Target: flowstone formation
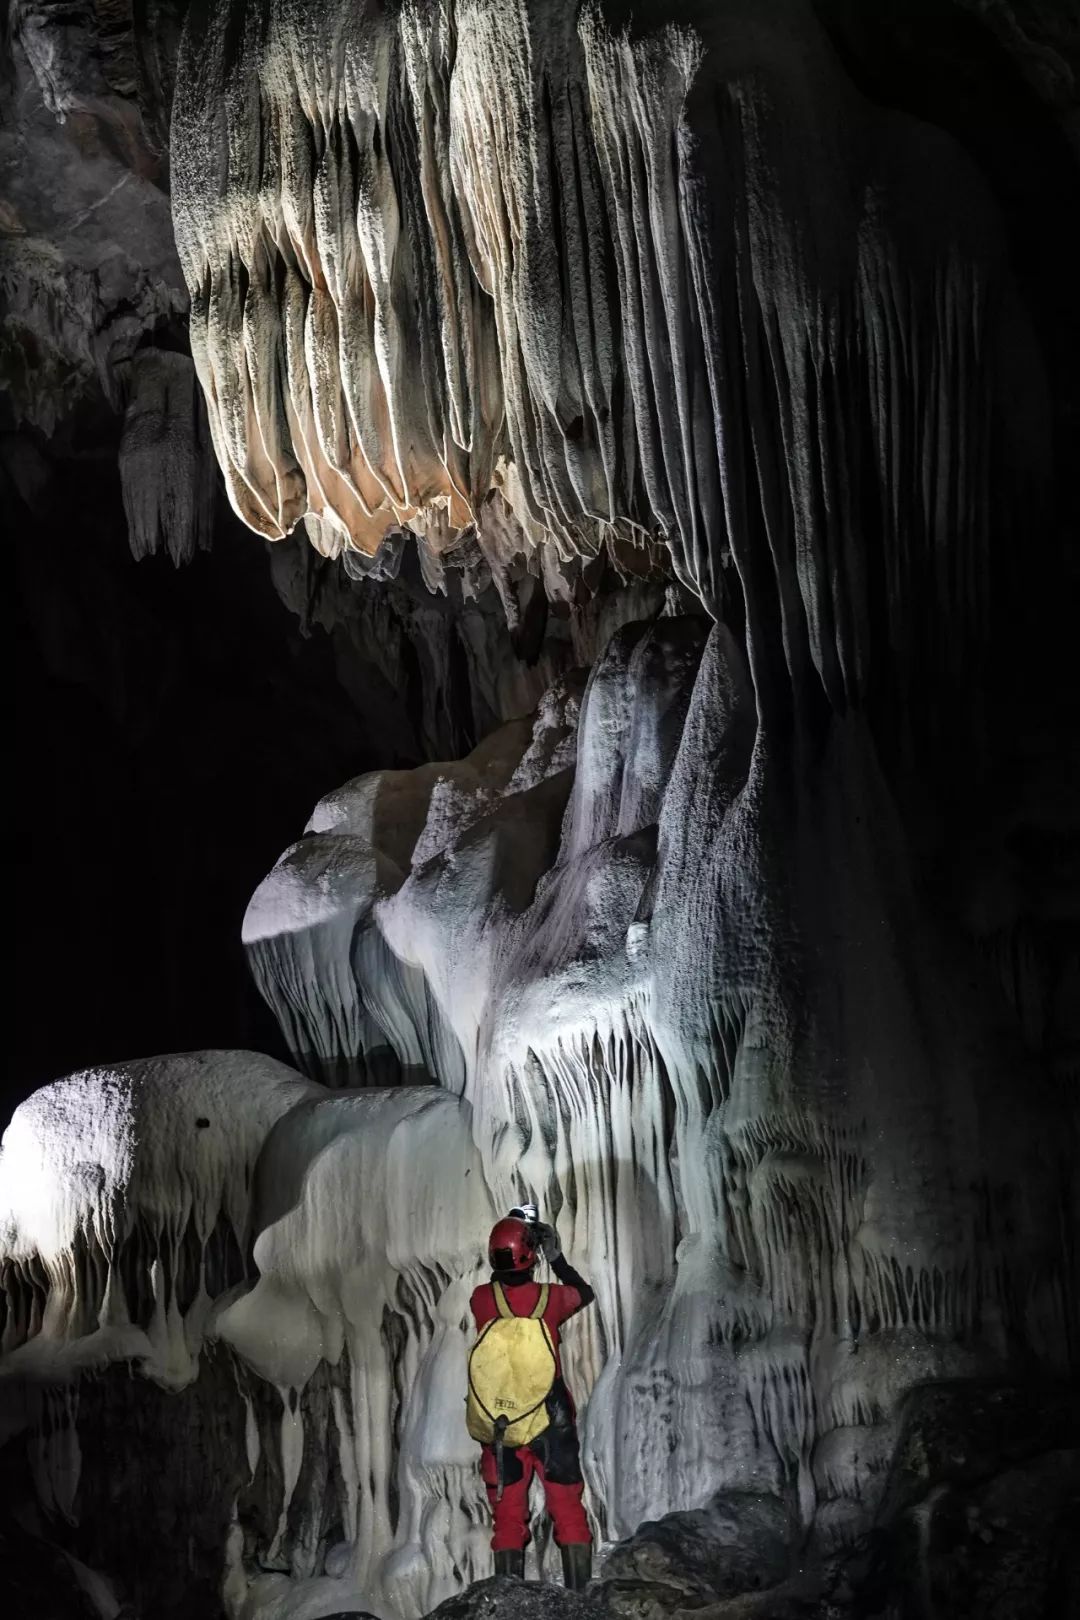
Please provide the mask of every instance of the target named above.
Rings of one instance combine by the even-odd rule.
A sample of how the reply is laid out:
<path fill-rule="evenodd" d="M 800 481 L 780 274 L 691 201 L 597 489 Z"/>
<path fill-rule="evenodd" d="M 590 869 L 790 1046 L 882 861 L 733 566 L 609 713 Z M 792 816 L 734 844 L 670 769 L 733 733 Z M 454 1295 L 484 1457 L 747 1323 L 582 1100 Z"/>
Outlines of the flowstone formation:
<path fill-rule="evenodd" d="M 0 1158 L 6 1388 L 23 1393 L 38 1536 L 53 1524 L 70 1558 L 92 1572 L 100 1459 L 79 1438 L 122 1410 L 121 1369 L 133 1367 L 185 1411 L 184 1478 L 206 1499 L 188 1559 L 235 1620 L 371 1612 L 390 1620 L 512 1603 L 505 1590 L 455 1597 L 489 1570 L 487 1513 L 463 1413 L 468 1300 L 493 1214 L 535 1199 L 597 1297 L 564 1341 L 569 1381 L 580 1394 L 588 1509 L 610 1562 L 597 1592 L 536 1611 L 652 1616 L 775 1585 L 777 1613 L 980 1612 L 1013 1552 L 942 1566 L 940 1547 L 1031 1491 L 1052 1537 L 1077 1491 L 1075 1408 L 1049 1391 L 1076 1369 L 1076 1119 L 1066 1008 L 1070 956 L 1013 950 L 1027 809 L 1014 807 L 998 854 L 978 799 L 1010 770 L 1010 726 L 1031 696 L 1000 674 L 1013 613 L 1011 556 L 1049 512 L 1046 388 L 993 203 L 969 157 L 941 131 L 864 100 L 802 0 L 628 9 L 560 0 L 414 0 L 389 6 L 205 0 L 184 25 L 172 122 L 173 213 L 209 430 L 235 511 L 266 540 L 305 530 L 362 592 L 412 569 L 468 639 L 477 747 L 448 758 L 443 676 L 422 679 L 425 765 L 368 772 L 328 792 L 252 897 L 242 929 L 249 964 L 298 1067 L 228 1052 L 149 1060 L 59 1080 L 18 1109 Z M 183 388 L 182 367 L 146 356 L 124 443 L 136 470 Z M 182 1581 L 114 1567 L 116 1591 L 182 1620 Z M 1028 1590 L 1065 1613 L 1075 1578 L 1047 1554 Z M 134 504 L 136 527 L 171 547 L 167 505 Z M 957 866 L 963 830 L 971 892 L 946 905 L 939 871 Z M 220 1414 L 216 1467 L 206 1468 L 199 1414 Z M 825 1591 L 796 1581 L 859 1559 Z M 388 687 L 404 661 L 372 650 Z M 528 1573 L 550 1567 L 539 1525 Z M 1050 792 L 1058 836 L 1073 812 Z"/>
<path fill-rule="evenodd" d="M 599 1522 L 611 1536 L 727 1489 L 789 1496 L 824 1543 L 851 1537 L 872 1515 L 893 1448 L 898 1397 L 924 1378 L 1003 1375 L 1023 1346 L 1061 1373 L 1067 1361 L 1068 1277 L 1049 1234 L 1066 1183 L 1045 1132 L 1051 1089 L 1015 1093 L 1024 1061 L 995 1034 L 962 956 L 920 912 L 899 828 L 861 719 L 836 722 L 818 760 L 797 777 L 764 747 L 744 658 L 727 627 L 684 617 L 623 629 L 594 668 L 580 708 L 557 690 L 529 728 L 507 728 L 461 765 L 357 780 L 325 800 L 253 898 L 244 930 L 254 971 L 302 1063 L 329 1076 L 430 1077 L 462 1096 L 496 1207 L 530 1196 L 556 1215 L 572 1261 L 596 1282 L 599 1318 L 570 1338 L 568 1362 L 587 1389 L 586 1452 Z"/>
<path fill-rule="evenodd" d="M 858 695 L 865 682 L 875 595 L 901 675 L 913 656 L 956 657 L 980 617 L 989 501 L 1026 499 L 1034 466 L 1029 423 L 994 406 L 1030 385 L 992 212 L 962 154 L 935 131 L 867 107 L 846 82 L 805 4 L 760 10 L 736 0 L 680 22 L 639 11 L 629 32 L 617 12 L 570 2 L 345 7 L 331 3 L 214 8 L 189 22 L 174 105 L 174 222 L 192 302 L 192 345 L 232 503 L 258 532 L 277 538 L 303 518 L 319 548 L 375 553 L 385 533 L 404 523 L 438 556 L 467 534 L 496 567 L 521 554 L 549 576 L 606 548 L 627 568 L 661 557 L 712 610 L 728 601 L 723 571 L 732 560 L 759 638 L 779 619 L 798 689 L 816 676 L 834 705 Z M 923 646 L 904 609 L 922 592 L 955 624 L 948 648 Z"/>

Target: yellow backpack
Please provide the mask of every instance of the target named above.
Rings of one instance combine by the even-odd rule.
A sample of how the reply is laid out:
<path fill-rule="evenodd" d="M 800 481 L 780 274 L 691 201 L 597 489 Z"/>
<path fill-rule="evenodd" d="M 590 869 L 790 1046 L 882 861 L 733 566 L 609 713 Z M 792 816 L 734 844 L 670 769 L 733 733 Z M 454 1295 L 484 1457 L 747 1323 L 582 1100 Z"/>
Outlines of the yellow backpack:
<path fill-rule="evenodd" d="M 550 1332 L 542 1318 L 548 1302 L 549 1288 L 543 1285 L 536 1305 L 528 1316 L 515 1316 L 500 1283 L 492 1284 L 498 1316 L 483 1326 L 470 1353 L 468 1365 L 467 1428 L 473 1440 L 515 1449 L 528 1444 L 550 1425 L 545 1403 L 554 1383 L 557 1364 Z"/>

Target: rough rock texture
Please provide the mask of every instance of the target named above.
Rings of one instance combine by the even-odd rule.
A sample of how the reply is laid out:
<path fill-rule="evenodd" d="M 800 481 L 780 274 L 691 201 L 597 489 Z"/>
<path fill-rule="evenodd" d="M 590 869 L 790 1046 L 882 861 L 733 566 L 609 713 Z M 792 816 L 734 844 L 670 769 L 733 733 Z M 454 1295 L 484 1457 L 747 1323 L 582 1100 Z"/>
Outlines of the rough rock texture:
<path fill-rule="evenodd" d="M 900 1432 L 880 1510 L 879 1518 L 884 1524 L 913 1509 L 932 1489 L 945 1485 L 967 1487 L 982 1485 L 996 1473 L 1065 1448 L 1075 1450 L 1080 1446 L 1080 1398 L 1075 1389 L 1051 1384 L 1036 1389 L 1023 1385 L 1001 1385 L 976 1381 L 917 1387 L 904 1402 Z"/>
<path fill-rule="evenodd" d="M 618 623 L 658 609 L 664 586 L 633 586 L 622 603 L 610 580 L 594 580 L 583 602 L 551 604 L 531 574 L 447 567 L 425 580 L 412 551 L 392 577 L 352 579 L 300 540 L 275 546 L 272 560 L 226 508 L 188 347 L 184 290 L 169 219 L 167 142 L 173 65 L 182 8 L 143 1 L 137 7 L 21 5 L 4 12 L 0 99 L 0 497 L 12 560 L 18 698 L 11 772 L 34 789 L 15 796 L 17 977 L 11 997 L 20 1010 L 3 1085 L 3 1117 L 37 1085 L 97 1061 L 155 1051 L 250 1045 L 286 1055 L 246 971 L 238 932 L 249 893 L 325 788 L 365 768 L 460 756 L 506 718 L 527 712 L 561 670 L 590 661 Z M 52 1016 L 58 916 L 76 972 L 65 975 L 64 1017 Z"/>
<path fill-rule="evenodd" d="M 927 1507 L 923 1528 L 926 1577 L 921 1592 L 911 1594 L 926 1615 L 989 1616 L 996 1620 L 1039 1620 L 1045 1616 L 1074 1613 L 1080 1598 L 1080 1555 L 1075 1544 L 1075 1527 L 1080 1509 L 1080 1450 L 1054 1451 L 1026 1465 L 999 1474 L 982 1486 L 965 1492 L 947 1491 Z"/>
<path fill-rule="evenodd" d="M 629 1539 L 616 1546 L 603 1563 L 605 1604 L 610 1612 L 640 1614 L 647 1587 L 655 1588 L 651 1600 L 662 1613 L 666 1607 L 697 1608 L 724 1597 L 778 1585 L 789 1574 L 801 1538 L 797 1512 L 776 1496 L 756 1496 L 749 1493 L 719 1492 L 702 1508 L 668 1515 L 658 1522 L 643 1524 Z"/>
<path fill-rule="evenodd" d="M 165 1385 L 183 1386 L 194 1378 L 207 1310 L 224 1288 L 242 1279 L 251 1229 L 247 1187 L 270 1124 L 308 1093 L 303 1081 L 283 1065 L 253 1053 L 195 1053 L 116 1065 L 75 1075 L 41 1089 L 17 1110 L 5 1133 L 0 1158 L 0 1210 L 5 1288 L 3 1332 L 4 1370 L 9 1378 L 56 1378 L 124 1359 Z"/>
<path fill-rule="evenodd" d="M 1050 402 L 993 200 L 967 154 L 939 128 L 864 98 L 807 3 L 654 9 L 535 0 L 365 6 L 207 2 L 187 20 L 172 125 L 175 220 L 211 437 L 235 510 L 269 540 L 280 593 L 328 632 L 349 695 L 363 694 L 385 766 L 330 790 L 252 898 L 243 932 L 254 975 L 306 1080 L 249 1055 L 216 1054 L 83 1071 L 39 1093 L 15 1115 L 0 1161 L 6 1388 L 41 1402 L 14 1422 L 49 1534 L 64 1549 L 96 1537 L 121 1589 L 152 1598 L 101 1521 L 81 1445 L 85 1368 L 131 1364 L 194 1401 L 208 1340 L 236 1380 L 222 1420 L 222 1470 L 199 1508 L 184 1471 L 193 1606 L 217 1591 L 234 1620 L 306 1620 L 348 1609 L 410 1620 L 447 1597 L 458 1612 L 749 1616 L 1065 1612 L 1077 1586 L 1061 1530 L 1075 1504 L 1075 1444 L 1052 1390 L 1076 1366 L 1077 1231 L 1074 805 L 1051 644 L 1072 624 L 1057 540 L 1045 542 L 1048 452 L 1068 409 Z M 467 1299 L 491 1213 L 530 1195 L 598 1290 L 596 1307 L 567 1332 L 566 1364 L 581 1401 L 588 1507 L 611 1562 L 586 1598 L 495 1582 L 452 1597 L 488 1567 L 487 1516 L 461 1414 Z M 137 547 L 187 555 L 202 542 L 190 380 L 156 286 L 106 320 L 98 255 L 34 387 L 36 234 L 8 331 L 23 414 L 121 378 L 121 466 Z M 119 86 L 168 83 L 168 54 L 140 56 L 122 17 L 22 7 L 18 70 L 56 117 L 113 117 Z M 839 0 L 829 0 L 826 26 L 864 72 Z M 528 1573 L 551 1575 L 555 1555 L 538 1516 Z M 1030 65 L 1039 29 L 996 15 Z M 282 539 L 303 520 L 314 549 Z"/>
<path fill-rule="evenodd" d="M 201 1357 L 196 1379 L 179 1390 L 133 1375 L 132 1363 L 109 1366 L 66 1393 L 30 1381 L 23 1389 L 34 1432 L 30 1443 L 9 1440 L 0 1453 L 0 1490 L 14 1520 L 4 1534 L 11 1551 L 0 1580 L 13 1620 L 40 1614 L 43 1620 L 82 1620 L 82 1614 L 49 1571 L 68 1572 L 90 1605 L 88 1614 L 113 1620 L 171 1620 L 219 1613 L 230 1531 L 238 1510 L 246 1517 L 252 1482 L 245 1431 L 255 1383 L 225 1350 L 210 1345 Z M 9 1418 L 19 1394 L 9 1375 L 2 1384 L 2 1411 Z M 42 1607 L 18 1604 L 21 1594 L 33 1592 L 28 1565 L 35 1566 Z"/>
<path fill-rule="evenodd" d="M 189 356 L 145 347 L 134 356 L 130 397 L 127 405 L 119 452 L 119 464 L 130 545 L 136 559 L 164 550 L 176 564 L 188 561 L 195 551 L 210 549 L 217 489 L 203 412 Z"/>
<path fill-rule="evenodd" d="M 596 579 L 596 590 L 571 603 L 549 602 L 539 582 L 525 570 L 506 572 L 495 581 L 478 553 L 452 557 L 428 569 L 404 534 L 366 571 L 358 565 L 359 554 L 349 553 L 341 563 L 325 560 L 303 542 L 270 547 L 270 569 L 277 591 L 309 633 L 317 629 L 330 637 L 341 684 L 365 719 L 380 753 L 395 763 L 455 757 L 467 752 L 501 723 L 530 713 L 554 679 L 571 669 L 591 664 L 621 623 L 662 612 L 668 593 L 660 582 L 622 585 L 609 573 Z"/>
<path fill-rule="evenodd" d="M 961 154 L 928 129 L 870 111 L 845 83 L 804 6 L 786 4 L 766 21 L 736 0 L 679 24 L 646 12 L 630 36 L 600 10 L 567 4 L 370 8 L 214 8 L 190 22 L 178 69 L 173 135 L 176 234 L 192 302 L 192 343 L 231 500 L 258 532 L 279 536 L 311 512 L 317 545 L 374 553 L 387 529 L 406 522 L 439 552 L 467 530 L 495 560 L 536 550 L 565 560 L 662 540 L 675 574 L 714 608 L 725 603 L 724 565 L 733 558 L 753 618 L 780 615 L 793 673 L 807 702 L 816 676 L 834 704 L 865 690 L 876 568 L 889 584 L 880 604 L 901 666 L 926 657 L 949 664 L 980 621 L 988 502 L 1032 499 L 1039 443 L 1018 413 L 998 414 L 994 399 L 1032 386 L 991 212 Z M 919 642 L 907 605 L 927 591 L 955 623 L 951 648 Z M 488 534 L 491 491 L 517 522 L 510 542 Z M 506 94 L 494 105 L 485 93 L 490 60 L 506 63 Z M 1024 468 L 1015 489 L 987 485 L 1007 468 Z M 933 207 L 921 187 L 928 165 L 936 173 Z M 862 548 L 872 532 L 881 559 L 871 566 Z"/>
<path fill-rule="evenodd" d="M 1049 1385 L 1042 1387 L 975 1383 L 919 1387 L 904 1401 L 900 1433 L 874 1531 L 849 1565 L 848 1589 L 857 1592 L 866 1612 L 917 1616 L 921 1620 L 950 1616 L 1048 1616 L 1072 1612 L 1080 1585 L 1080 1549 L 1069 1531 L 1080 1505 L 1080 1404 L 1075 1387 Z"/>
<path fill-rule="evenodd" d="M 42 528 L 37 544 L 58 553 L 41 486 L 56 479 L 81 487 L 102 528 L 102 507 L 116 498 L 87 459 L 120 466 L 123 520 L 136 559 L 161 551 L 180 564 L 212 544 L 218 484 L 201 390 L 196 390 L 187 336 L 187 301 L 170 222 L 167 141 L 174 61 L 185 4 L 156 0 L 132 8 L 40 5 L 21 1 L 10 10 L 10 72 L 0 78 L 0 456 L 17 498 Z M 432 553 L 402 570 L 404 540 L 354 580 L 320 575 L 282 550 L 272 568 L 281 597 L 306 625 L 332 634 L 339 681 L 365 723 L 378 759 L 416 759 L 466 750 L 494 725 L 533 706 L 550 680 L 570 662 L 592 661 L 613 591 L 601 564 L 550 612 L 544 588 L 520 560 L 491 569 L 475 546 L 447 567 Z M 620 618 L 648 610 L 649 602 L 637 593 Z M 62 520 L 83 527 L 84 511 Z"/>
<path fill-rule="evenodd" d="M 274 1010 L 300 1067 L 331 1083 L 416 1075 L 462 1089 L 464 1062 L 456 1036 L 422 977 L 383 942 L 374 909 L 403 885 L 412 866 L 426 863 L 467 826 L 495 811 L 514 824 L 516 868 L 508 874 L 517 889 L 528 888 L 528 861 L 538 876 L 554 853 L 554 829 L 570 790 L 582 682 L 572 679 L 550 690 L 537 717 L 500 728 L 463 761 L 361 777 L 318 804 L 301 841 L 286 852 L 253 897 L 243 927 L 254 977 Z M 401 1012 L 394 1003 L 414 985 L 416 1001 Z M 383 972 L 364 970 L 366 955 L 381 961 Z"/>
<path fill-rule="evenodd" d="M 48 435 L 82 397 L 97 397 L 114 410 L 123 406 L 132 358 L 146 342 L 170 337 L 175 348 L 187 302 L 174 247 L 163 158 L 142 118 L 136 61 L 139 26 L 124 7 L 65 6 L 16 0 L 9 18 L 10 67 L 0 83 L 4 114 L 0 129 L 2 231 L 0 235 L 0 284 L 4 297 L 0 337 L 0 375 L 16 419 L 37 425 Z M 177 9 L 156 0 L 139 12 L 145 41 L 153 31 L 164 48 L 163 21 Z"/>
<path fill-rule="evenodd" d="M 254 968 L 298 1053 L 386 1061 L 436 1077 L 471 1103 L 474 1136 L 496 1205 L 530 1194 L 558 1216 L 567 1251 L 598 1284 L 598 1315 L 567 1347 L 573 1375 L 592 1390 L 585 1445 L 601 1520 L 616 1535 L 671 1507 L 693 1509 L 715 1490 L 794 1492 L 825 1548 L 864 1529 L 884 1488 L 899 1396 L 913 1381 L 1007 1367 L 1019 1346 L 1064 1366 L 1070 1281 L 1064 1254 L 1043 1271 L 1066 1182 L 1041 1122 L 1054 1113 L 1053 1093 L 1030 1075 L 1023 1115 L 1010 1079 L 1021 1056 L 1000 1046 L 960 948 L 930 923 L 912 890 L 896 818 L 859 721 L 837 723 L 816 767 L 799 781 L 778 770 L 758 732 L 746 669 L 728 631 L 679 618 L 623 629 L 594 668 L 577 721 L 557 690 L 530 727 L 507 728 L 462 766 L 361 779 L 328 799 L 255 897 L 246 927 Z"/>
<path fill-rule="evenodd" d="M 230 1544 L 229 1581 L 272 1610 L 299 1577 L 313 1602 L 350 1596 L 413 1615 L 487 1564 L 485 1514 L 461 1413 L 465 1302 L 493 1210 L 528 1192 L 557 1217 L 570 1256 L 597 1282 L 598 1308 L 566 1337 L 571 1379 L 589 1398 L 584 1437 L 594 1515 L 611 1538 L 674 1509 L 687 1514 L 616 1558 L 639 1588 L 665 1584 L 709 1601 L 782 1568 L 784 1548 L 810 1527 L 824 1552 L 864 1533 L 884 1492 L 902 1393 L 915 1381 L 998 1371 L 1031 1356 L 1064 1367 L 1069 1281 L 1054 1240 L 1065 1183 L 1045 1127 L 1054 1099 L 1029 1075 L 1022 1110 L 1010 1082 L 1022 1060 L 993 1039 L 955 951 L 919 911 L 865 733 L 857 721 L 839 723 L 819 766 L 800 784 L 772 777 L 739 651 L 725 628 L 667 618 L 619 631 L 580 695 L 558 686 L 533 721 L 506 728 L 466 763 L 362 778 L 328 798 L 251 904 L 248 949 L 289 1037 L 324 1061 L 344 1052 L 363 1067 L 372 1051 L 442 1085 L 327 1094 L 290 1079 L 286 1117 L 250 1127 L 259 1162 L 253 1205 L 215 1160 L 151 1206 L 169 1211 L 191 1196 L 201 1242 L 230 1184 L 242 1201 L 227 1224 L 255 1232 L 256 1287 L 212 1309 L 197 1288 L 191 1308 L 148 1290 L 175 1346 L 207 1331 L 225 1340 L 283 1401 L 279 1427 L 256 1431 L 275 1480 L 248 1539 Z M 32 1253 L 86 1276 L 67 1226 L 47 1238 L 19 1203 L 12 1212 L 15 1301 L 25 1299 Z M 17 1359 L 90 1352 L 95 1341 L 53 1325 L 72 1314 L 58 1277 L 43 1324 L 13 1316 Z M 75 1080 L 42 1093 L 15 1116 L 2 1166 L 27 1132 L 48 1156 L 65 1137 L 47 1125 Z M 212 1063 L 174 1115 L 143 1103 L 163 1144 L 204 1093 L 223 1094 Z M 100 1259 L 75 1293 L 90 1326 L 114 1293 Z M 135 1214 L 160 1179 L 147 1150 L 126 1203 Z M 693 1525 L 710 1544 L 707 1578 L 683 1545 Z M 77 1196 L 103 1208 L 96 1182 Z"/>
<path fill-rule="evenodd" d="M 464 1594 L 449 1599 L 432 1612 L 431 1620 L 487 1620 L 559 1620 L 590 1620 L 599 1613 L 598 1606 L 585 1595 L 567 1592 L 556 1586 L 522 1583 L 496 1578 L 479 1583 Z"/>

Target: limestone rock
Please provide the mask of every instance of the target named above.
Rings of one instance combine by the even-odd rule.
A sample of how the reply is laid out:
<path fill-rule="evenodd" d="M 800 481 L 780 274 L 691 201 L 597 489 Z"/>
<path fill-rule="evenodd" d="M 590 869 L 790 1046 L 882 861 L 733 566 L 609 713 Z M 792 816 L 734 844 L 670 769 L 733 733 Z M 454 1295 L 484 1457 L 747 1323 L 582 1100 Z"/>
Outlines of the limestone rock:
<path fill-rule="evenodd" d="M 136 559 L 164 550 L 176 564 L 189 561 L 196 551 L 210 548 L 217 486 L 201 397 L 189 356 L 144 346 L 132 360 L 130 390 L 119 451 L 119 464 L 130 547 Z"/>
<path fill-rule="evenodd" d="M 431 1612 L 427 1620 L 598 1620 L 603 1612 L 590 1595 L 569 1592 L 557 1585 L 528 1581 L 522 1582 L 496 1577 L 479 1583 L 459 1595 L 448 1599 Z"/>
<path fill-rule="evenodd" d="M 912 1390 L 903 1403 L 899 1435 L 880 1512 L 879 1521 L 887 1524 L 925 1498 L 930 1490 L 944 1485 L 968 1487 L 1054 1451 L 1080 1448 L 1080 1396 L 1074 1388 L 1049 1382 L 1036 1386 L 975 1381 L 934 1384 Z"/>
<path fill-rule="evenodd" d="M 726 1597 L 778 1585 L 788 1573 L 801 1535 L 797 1514 L 779 1498 L 738 1492 L 719 1492 L 701 1509 L 672 1514 L 657 1522 L 643 1524 L 628 1540 L 618 1544 L 604 1560 L 601 1587 L 605 1607 L 613 1614 L 641 1617 L 704 1606 Z"/>

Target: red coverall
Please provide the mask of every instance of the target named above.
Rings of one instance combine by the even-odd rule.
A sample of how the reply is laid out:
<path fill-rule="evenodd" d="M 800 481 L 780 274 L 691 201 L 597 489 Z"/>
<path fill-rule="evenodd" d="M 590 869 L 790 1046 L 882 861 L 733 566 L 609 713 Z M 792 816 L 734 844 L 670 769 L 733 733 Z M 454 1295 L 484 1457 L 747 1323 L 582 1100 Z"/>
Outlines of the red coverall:
<path fill-rule="evenodd" d="M 556 1283 L 549 1285 L 548 1303 L 542 1319 L 550 1332 L 556 1360 L 556 1379 L 548 1404 L 553 1419 L 548 1429 L 527 1446 L 503 1454 L 503 1498 L 497 1500 L 497 1476 L 494 1446 L 482 1445 L 481 1471 L 493 1513 L 492 1550 L 524 1549 L 529 1539 L 528 1494 L 534 1472 L 541 1479 L 557 1545 L 591 1543 L 591 1533 L 582 1502 L 584 1486 L 581 1472 L 574 1408 L 561 1373 L 560 1326 L 586 1303 L 576 1286 Z M 527 1317 L 539 1301 L 540 1285 L 533 1280 L 503 1287 L 514 1314 Z M 470 1304 L 478 1330 L 498 1315 L 492 1286 L 489 1282 L 474 1289 Z"/>

